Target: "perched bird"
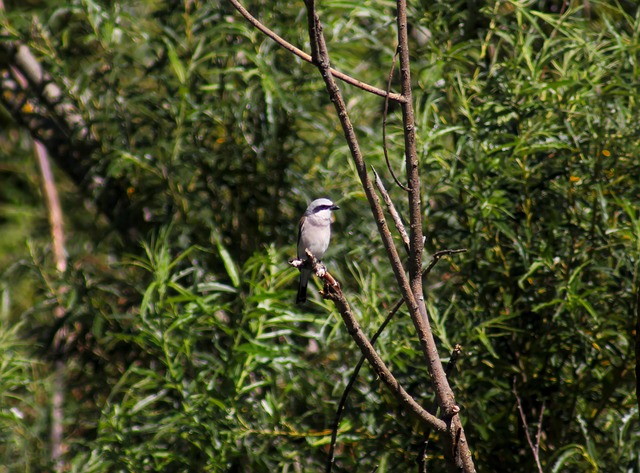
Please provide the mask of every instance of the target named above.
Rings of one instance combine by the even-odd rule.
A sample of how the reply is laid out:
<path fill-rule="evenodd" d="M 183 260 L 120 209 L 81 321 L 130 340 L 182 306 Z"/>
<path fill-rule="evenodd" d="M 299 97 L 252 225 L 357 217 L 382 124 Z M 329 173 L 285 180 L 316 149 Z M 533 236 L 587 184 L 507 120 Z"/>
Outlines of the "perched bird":
<path fill-rule="evenodd" d="M 327 198 L 320 198 L 311 202 L 306 210 L 299 223 L 299 229 L 297 251 L 297 255 L 299 259 L 306 259 L 305 249 L 307 249 L 319 260 L 322 258 L 328 247 L 330 241 L 332 212 L 340 208 Z M 306 300 L 307 286 L 311 273 L 310 267 L 301 269 L 299 286 L 296 303 L 304 303 Z"/>

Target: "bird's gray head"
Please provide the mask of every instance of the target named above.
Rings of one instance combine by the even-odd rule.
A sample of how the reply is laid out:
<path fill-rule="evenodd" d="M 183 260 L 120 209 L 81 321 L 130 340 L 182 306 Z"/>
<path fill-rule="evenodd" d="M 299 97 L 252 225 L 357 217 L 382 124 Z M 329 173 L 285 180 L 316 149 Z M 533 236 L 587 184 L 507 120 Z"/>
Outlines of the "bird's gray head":
<path fill-rule="evenodd" d="M 330 218 L 331 214 L 331 211 L 339 209 L 339 206 L 335 205 L 332 201 L 326 198 L 320 198 L 311 202 L 305 211 L 304 216 L 308 217 L 316 215 L 320 217 Z"/>

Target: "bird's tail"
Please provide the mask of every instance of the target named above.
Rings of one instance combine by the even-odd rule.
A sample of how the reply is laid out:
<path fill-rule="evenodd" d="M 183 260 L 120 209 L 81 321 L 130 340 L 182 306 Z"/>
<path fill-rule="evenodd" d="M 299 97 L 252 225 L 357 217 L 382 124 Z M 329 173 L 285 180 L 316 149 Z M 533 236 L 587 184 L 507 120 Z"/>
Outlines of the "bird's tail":
<path fill-rule="evenodd" d="M 302 270 L 300 273 L 300 279 L 298 291 L 296 301 L 297 304 L 300 304 L 306 302 L 307 296 L 307 291 L 308 281 L 311 273 L 307 270 Z"/>

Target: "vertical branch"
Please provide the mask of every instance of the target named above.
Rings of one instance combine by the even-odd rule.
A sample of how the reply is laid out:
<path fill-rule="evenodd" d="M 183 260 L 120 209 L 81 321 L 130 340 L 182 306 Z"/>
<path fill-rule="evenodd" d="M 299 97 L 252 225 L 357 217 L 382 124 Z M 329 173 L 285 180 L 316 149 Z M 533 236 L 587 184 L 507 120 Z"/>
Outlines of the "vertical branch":
<path fill-rule="evenodd" d="M 422 296 L 422 281 L 421 277 L 422 257 L 424 244 L 422 224 L 421 187 L 416 145 L 415 124 L 413 106 L 408 39 L 407 11 L 406 0 L 398 0 L 397 5 L 398 48 L 400 64 L 401 93 L 406 100 L 401 106 L 403 118 L 404 130 L 406 171 L 409 195 L 410 229 L 410 241 L 409 272 L 411 285 L 414 296 L 420 300 Z"/>
<path fill-rule="evenodd" d="M 454 395 L 446 378 L 428 318 L 424 298 L 421 272 L 424 241 L 422 222 L 420 171 L 417 157 L 414 115 L 412 100 L 412 93 L 408 39 L 407 10 L 406 0 L 398 0 L 397 5 L 398 47 L 400 62 L 401 85 L 402 93 L 407 100 L 401 105 L 402 109 L 405 141 L 405 155 L 409 203 L 410 229 L 409 241 L 410 245 L 409 263 L 408 267 L 410 280 L 411 291 L 418 305 L 419 313 L 412 319 L 421 341 L 439 405 L 445 416 L 452 417 L 456 408 Z"/>
<path fill-rule="evenodd" d="M 42 177 L 43 187 L 52 237 L 54 258 L 57 270 L 61 273 L 66 272 L 67 262 L 64 245 L 64 236 L 62 212 L 59 199 L 46 149 L 40 141 L 36 140 L 34 142 L 35 150 Z"/>
<path fill-rule="evenodd" d="M 64 239 L 63 220 L 61 207 L 46 149 L 40 141 L 34 139 L 34 147 L 42 178 L 42 184 L 51 230 L 53 251 L 56 268 L 61 275 L 67 269 L 67 260 L 64 245 Z M 64 430 L 64 402 L 65 380 L 65 362 L 59 357 L 61 350 L 62 340 L 65 330 L 63 326 L 57 333 L 54 339 L 53 347 L 55 362 L 52 385 L 50 446 L 51 456 L 55 471 L 61 472 L 66 470 L 62 455 L 64 448 L 63 440 Z M 60 304 L 55 307 L 54 312 L 56 318 L 63 318 L 65 313 L 64 307 Z M 60 302 L 60 294 L 56 294 L 56 299 Z"/>
<path fill-rule="evenodd" d="M 421 271 L 424 246 L 421 194 L 420 172 L 417 154 L 416 136 L 412 92 L 408 35 L 407 6 L 406 0 L 397 0 L 397 22 L 398 48 L 400 63 L 401 95 L 407 100 L 401 104 L 403 119 L 405 143 L 405 156 L 409 204 L 410 226 L 410 252 L 408 265 L 411 290 L 419 308 L 419 314 L 410 313 L 422 345 L 427 365 L 435 391 L 437 402 L 445 418 L 450 420 L 449 438 L 445 440 L 445 455 L 452 471 L 461 470 L 467 472 L 476 471 L 458 413 L 459 409 L 455 402 L 455 398 L 442 365 L 429 321 L 424 298 Z"/>

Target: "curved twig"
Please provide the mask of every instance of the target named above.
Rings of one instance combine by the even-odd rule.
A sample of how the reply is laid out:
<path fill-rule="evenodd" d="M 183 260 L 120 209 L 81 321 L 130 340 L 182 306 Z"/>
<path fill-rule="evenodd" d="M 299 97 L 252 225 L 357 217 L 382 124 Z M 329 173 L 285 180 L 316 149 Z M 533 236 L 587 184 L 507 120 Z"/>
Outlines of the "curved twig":
<path fill-rule="evenodd" d="M 427 267 L 422 274 L 423 277 L 429 274 L 433 268 L 437 263 L 443 256 L 461 253 L 467 252 L 469 250 L 462 248 L 464 249 L 449 249 L 441 250 L 431 255 L 432 259 Z"/>
<path fill-rule="evenodd" d="M 389 96 L 390 89 L 396 62 L 398 55 L 398 50 L 394 53 L 391 69 L 388 78 L 385 98 L 384 103 L 382 128 L 383 151 L 388 170 L 396 183 L 396 184 L 405 191 L 409 191 L 407 187 L 399 181 L 391 166 L 388 153 L 386 134 L 388 110 Z"/>

